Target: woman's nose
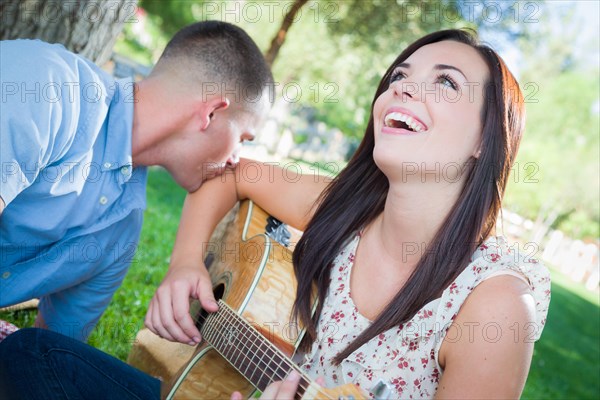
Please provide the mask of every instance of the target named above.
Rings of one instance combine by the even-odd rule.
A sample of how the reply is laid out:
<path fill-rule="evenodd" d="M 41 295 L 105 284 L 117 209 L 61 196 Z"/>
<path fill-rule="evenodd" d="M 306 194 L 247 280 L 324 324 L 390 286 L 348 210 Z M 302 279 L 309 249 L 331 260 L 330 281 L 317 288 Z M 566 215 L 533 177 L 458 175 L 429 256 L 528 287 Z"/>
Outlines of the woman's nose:
<path fill-rule="evenodd" d="M 394 92 L 395 96 L 399 97 L 404 101 L 408 100 L 421 101 L 421 91 L 418 83 L 405 80 L 400 81 L 402 82 L 394 82 Z"/>

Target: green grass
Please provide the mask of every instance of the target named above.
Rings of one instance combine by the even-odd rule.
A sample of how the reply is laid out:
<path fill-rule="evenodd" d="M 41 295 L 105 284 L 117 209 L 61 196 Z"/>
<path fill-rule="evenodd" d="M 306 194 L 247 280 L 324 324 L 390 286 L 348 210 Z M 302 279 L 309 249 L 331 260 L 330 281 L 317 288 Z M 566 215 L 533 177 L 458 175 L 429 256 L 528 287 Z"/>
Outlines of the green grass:
<path fill-rule="evenodd" d="M 552 299 L 547 324 L 540 341 L 536 343 L 531 369 L 523 397 L 529 399 L 596 399 L 600 397 L 600 348 L 600 303 L 597 293 L 592 293 L 553 270 Z M 148 202 L 142 235 L 137 254 L 128 274 L 90 339 L 90 344 L 125 361 L 138 329 L 142 327 L 147 306 L 156 288 L 165 274 L 175 237 L 185 192 L 176 185 L 165 171 L 153 168 L 149 173 Z M 5 319 L 23 327 L 33 325 L 36 311 L 0 312 L 0 319 Z"/>
<path fill-rule="evenodd" d="M 596 399 L 600 397 L 600 312 L 598 294 L 591 293 L 553 269 L 552 298 L 547 323 L 540 340 L 536 343 L 530 372 L 523 396 L 528 399 Z"/>
<path fill-rule="evenodd" d="M 147 193 L 147 206 L 140 241 L 136 255 L 122 286 L 115 294 L 112 302 L 99 322 L 97 329 L 90 337 L 90 344 L 121 359 L 125 360 L 138 330 L 142 328 L 147 308 L 155 290 L 162 280 L 168 268 L 169 260 L 177 229 L 186 192 L 178 187 L 166 171 L 161 169 L 150 169 Z"/>

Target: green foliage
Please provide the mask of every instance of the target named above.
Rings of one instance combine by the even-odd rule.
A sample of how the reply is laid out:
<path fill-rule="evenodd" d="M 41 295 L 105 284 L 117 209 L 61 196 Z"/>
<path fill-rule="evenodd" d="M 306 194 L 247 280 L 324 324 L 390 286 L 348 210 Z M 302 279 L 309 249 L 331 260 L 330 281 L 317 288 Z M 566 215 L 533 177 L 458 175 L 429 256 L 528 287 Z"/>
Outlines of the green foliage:
<path fill-rule="evenodd" d="M 598 222 L 600 218 L 600 185 L 598 171 L 600 160 L 600 119 L 594 105 L 598 100 L 600 81 L 597 73 L 577 71 L 557 72 L 546 75 L 532 72 L 524 75 L 522 86 L 531 88 L 526 94 L 529 99 L 527 103 L 527 128 L 508 189 L 505 204 L 508 208 L 532 219 L 540 213 L 558 212 L 558 217 L 552 228 L 563 230 L 573 237 L 594 239 L 600 237 L 600 228 Z"/>
<path fill-rule="evenodd" d="M 475 27 L 474 21 L 468 23 L 457 2 L 433 0 L 378 0 L 370 1 L 353 0 L 336 2 L 340 9 L 340 18 L 333 24 L 328 25 L 330 32 L 337 36 L 350 36 L 353 46 L 372 50 L 374 54 L 398 53 L 409 43 L 426 34 L 436 30 L 460 27 Z"/>
<path fill-rule="evenodd" d="M 368 118 L 373 94 L 384 71 L 407 44 L 426 33 L 445 28 L 458 27 L 476 27 L 479 21 L 475 15 L 470 22 L 465 20 L 466 13 L 460 11 L 461 2 L 443 1 L 396 1 L 384 0 L 374 1 L 348 0 L 340 1 L 310 1 L 301 9 L 287 35 L 273 69 L 279 96 L 292 105 L 315 107 L 317 119 L 342 130 L 348 136 L 361 137 Z M 289 3 L 272 2 L 270 6 L 260 1 L 246 1 L 237 7 L 224 2 L 142 0 L 140 4 L 151 16 L 153 23 L 160 27 L 164 35 L 168 37 L 185 25 L 198 20 L 220 18 L 242 26 L 256 41 L 265 53 L 288 8 Z M 259 16 L 249 11 L 251 4 L 256 4 L 259 11 Z"/>
<path fill-rule="evenodd" d="M 196 16 L 194 11 L 201 7 L 206 2 L 203 0 L 188 1 L 176 0 L 141 0 L 139 4 L 154 20 L 155 24 L 160 27 L 165 36 L 172 37 L 178 30 L 187 25 L 196 21 Z"/>
<path fill-rule="evenodd" d="M 505 204 L 508 208 L 532 219 L 552 213 L 559 214 L 553 226 L 577 238 L 599 238 L 599 186 L 597 170 L 599 162 L 598 115 L 590 111 L 599 91 L 598 71 L 581 71 L 576 69 L 573 46 L 565 45 L 576 41 L 578 31 L 569 6 L 561 6 L 558 15 L 550 15 L 545 3 L 481 2 L 474 6 L 467 1 L 361 0 L 309 1 L 300 11 L 273 66 L 279 98 L 294 108 L 312 108 L 314 118 L 339 129 L 354 140 L 360 139 L 366 126 L 375 90 L 383 73 L 405 46 L 421 35 L 439 29 L 454 27 L 466 27 L 483 30 L 494 38 L 511 39 L 513 46 L 518 43 L 524 55 L 525 62 L 518 64 L 522 72 L 519 78 L 526 96 L 528 117 L 527 129 L 507 192 Z M 223 19 L 241 26 L 256 40 L 260 48 L 266 52 L 285 14 L 287 3 L 274 2 L 270 9 L 262 1 L 248 1 L 236 4 L 223 2 L 142 0 L 140 4 L 146 9 L 150 17 L 145 27 L 153 38 L 152 53 L 148 52 L 145 60 L 156 60 L 170 35 L 185 25 L 198 20 Z M 143 48 L 131 26 L 125 26 L 122 43 L 128 43 L 125 52 L 143 57 Z M 489 4 L 488 11 L 501 6 L 503 18 L 498 21 L 485 14 L 483 4 Z M 553 26 L 558 23 L 575 28 L 565 30 L 559 35 L 553 34 Z M 260 12 L 257 19 L 250 11 L 254 4 Z"/>

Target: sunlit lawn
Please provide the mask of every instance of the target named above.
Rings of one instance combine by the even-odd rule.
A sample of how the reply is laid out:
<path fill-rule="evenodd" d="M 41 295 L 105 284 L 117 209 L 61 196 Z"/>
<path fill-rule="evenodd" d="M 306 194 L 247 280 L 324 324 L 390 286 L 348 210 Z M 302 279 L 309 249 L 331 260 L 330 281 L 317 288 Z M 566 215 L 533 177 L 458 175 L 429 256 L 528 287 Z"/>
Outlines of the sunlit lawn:
<path fill-rule="evenodd" d="M 600 311 L 598 295 L 587 292 L 583 288 L 557 273 L 553 272 L 552 300 L 547 324 L 541 340 L 536 344 L 532 366 L 523 397 L 533 399 L 596 399 L 600 397 Z M 149 175 L 148 203 L 140 245 L 134 262 L 122 286 L 116 293 L 113 300 L 90 339 L 91 344 L 125 361 L 137 331 L 142 327 L 147 305 L 167 269 L 169 255 L 171 251 L 185 194 L 162 169 L 152 169 Z M 11 321 L 20 326 L 32 326 L 35 311 L 0 313 L 0 319 Z"/>

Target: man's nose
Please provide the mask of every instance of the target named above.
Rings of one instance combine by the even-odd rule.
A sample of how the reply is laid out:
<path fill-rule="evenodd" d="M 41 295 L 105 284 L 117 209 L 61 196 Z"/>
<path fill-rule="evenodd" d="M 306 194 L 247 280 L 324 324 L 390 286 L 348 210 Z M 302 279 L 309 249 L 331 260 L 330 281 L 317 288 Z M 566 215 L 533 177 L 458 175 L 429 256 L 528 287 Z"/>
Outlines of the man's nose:
<path fill-rule="evenodd" d="M 226 163 L 228 167 L 235 167 L 239 162 L 239 155 L 236 150 L 230 157 L 229 157 Z"/>

